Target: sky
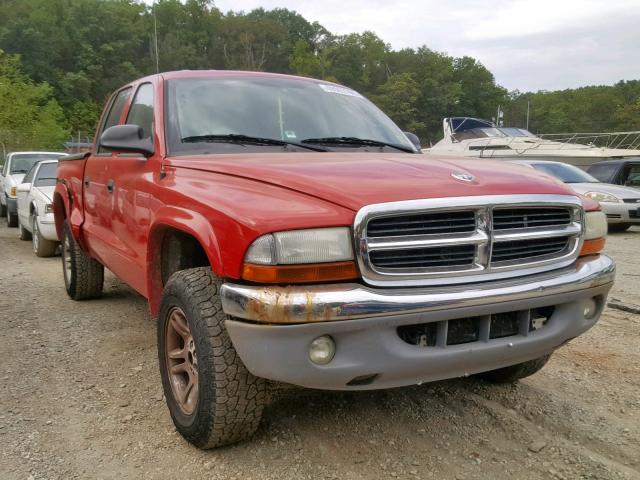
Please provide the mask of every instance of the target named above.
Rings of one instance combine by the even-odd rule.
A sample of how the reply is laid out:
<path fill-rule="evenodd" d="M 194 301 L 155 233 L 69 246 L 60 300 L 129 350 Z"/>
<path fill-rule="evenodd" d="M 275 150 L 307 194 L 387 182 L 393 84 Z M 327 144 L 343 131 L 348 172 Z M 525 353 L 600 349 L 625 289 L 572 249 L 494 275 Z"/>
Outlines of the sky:
<path fill-rule="evenodd" d="M 588 85 L 610 85 L 620 80 L 640 79 L 640 0 L 397 0 L 393 1 L 375 0 L 215 0 L 215 5 L 223 11 L 246 11 L 260 7 L 267 9 L 282 7 L 295 10 L 311 22 L 317 21 L 335 35 L 371 30 L 395 49 L 425 45 L 430 48 L 456 57 L 467 55 L 478 59 L 495 75 L 497 83 L 511 90 L 529 91 L 565 89 Z"/>

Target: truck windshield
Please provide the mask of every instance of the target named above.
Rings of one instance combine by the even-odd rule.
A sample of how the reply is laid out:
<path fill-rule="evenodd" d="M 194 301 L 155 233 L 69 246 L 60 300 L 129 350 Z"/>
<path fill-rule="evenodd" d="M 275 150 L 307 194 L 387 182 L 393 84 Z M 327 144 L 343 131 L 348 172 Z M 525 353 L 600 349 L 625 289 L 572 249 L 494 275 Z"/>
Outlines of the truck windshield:
<path fill-rule="evenodd" d="M 40 161 L 47 160 L 57 159 L 65 155 L 61 153 L 59 154 L 16 154 L 12 156 L 9 174 L 27 173 L 31 168 L 34 165 Z"/>
<path fill-rule="evenodd" d="M 417 151 L 400 129 L 378 108 L 358 93 L 348 88 L 320 81 L 302 79 L 262 76 L 222 76 L 168 80 L 167 125 L 170 154 L 177 155 L 192 153 L 228 153 L 280 149 L 295 151 L 311 151 L 301 145 L 317 145 L 316 151 L 335 149 L 355 151 L 364 148 L 375 151 Z M 239 135 L 280 142 L 240 142 Z M 344 138 L 355 139 L 345 143 Z M 227 136 L 230 140 L 225 142 L 223 136 Z"/>

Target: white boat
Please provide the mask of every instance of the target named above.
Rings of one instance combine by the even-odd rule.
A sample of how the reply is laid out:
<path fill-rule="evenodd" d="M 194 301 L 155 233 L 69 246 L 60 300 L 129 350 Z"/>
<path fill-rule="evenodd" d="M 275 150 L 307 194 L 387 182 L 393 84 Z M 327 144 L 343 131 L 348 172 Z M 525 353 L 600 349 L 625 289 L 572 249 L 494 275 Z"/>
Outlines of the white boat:
<path fill-rule="evenodd" d="M 630 132 L 601 133 L 536 135 L 524 129 L 511 127 L 498 127 L 491 121 L 467 117 L 450 117 L 443 120 L 444 138 L 430 148 L 423 149 L 424 154 L 473 157 L 510 160 L 523 159 L 555 160 L 574 165 L 584 169 L 594 163 L 599 161 L 632 157 L 640 157 L 640 131 Z"/>

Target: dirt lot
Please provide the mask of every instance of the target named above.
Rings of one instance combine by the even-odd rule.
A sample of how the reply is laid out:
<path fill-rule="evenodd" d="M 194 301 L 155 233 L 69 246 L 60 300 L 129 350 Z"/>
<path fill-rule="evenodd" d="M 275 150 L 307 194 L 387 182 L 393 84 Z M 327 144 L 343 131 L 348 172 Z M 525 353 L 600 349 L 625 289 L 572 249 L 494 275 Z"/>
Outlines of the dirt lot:
<path fill-rule="evenodd" d="M 640 315 L 609 309 L 596 327 L 555 354 L 543 372 L 511 386 L 492 386 L 473 379 L 460 379 L 413 387 L 368 393 L 280 392 L 274 396 L 255 439 L 241 445 L 205 452 L 192 448 L 175 432 L 163 400 L 156 359 L 155 325 L 142 298 L 108 275 L 104 299 L 80 303 L 70 301 L 63 290 L 60 258 L 37 259 L 26 244 L 2 223 L 0 227 L 0 372 L 0 479 L 149 478 L 291 479 L 452 478 L 520 478 L 601 479 L 640 478 Z M 618 280 L 611 297 L 640 306 L 640 229 L 611 236 L 606 250 L 619 261 Z"/>

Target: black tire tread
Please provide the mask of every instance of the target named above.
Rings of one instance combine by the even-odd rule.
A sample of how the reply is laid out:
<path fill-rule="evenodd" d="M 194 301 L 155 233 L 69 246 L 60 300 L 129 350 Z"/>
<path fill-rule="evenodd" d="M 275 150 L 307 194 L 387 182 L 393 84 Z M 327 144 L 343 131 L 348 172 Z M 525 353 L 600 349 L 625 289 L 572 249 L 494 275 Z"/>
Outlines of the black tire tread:
<path fill-rule="evenodd" d="M 9 228 L 14 228 L 18 226 L 18 218 L 17 213 L 14 214 L 10 213 L 7 209 L 7 224 Z"/>
<path fill-rule="evenodd" d="M 476 376 L 492 383 L 511 383 L 534 374 L 543 368 L 549 360 L 552 354 L 549 354 L 533 360 L 510 366 L 477 374 Z"/>
<path fill-rule="evenodd" d="M 97 261 L 86 254 L 80 247 L 75 240 L 71 232 L 68 222 L 65 222 L 63 229 L 63 235 L 70 237 L 70 249 L 69 253 L 72 261 L 72 277 L 66 287 L 68 295 L 74 300 L 82 300 L 95 298 L 99 297 L 102 293 L 104 281 L 104 266 Z M 63 270 L 64 268 L 64 255 L 63 257 Z"/>
<path fill-rule="evenodd" d="M 19 239 L 24 241 L 28 241 L 32 239 L 32 233 L 27 230 L 19 223 L 18 227 L 19 229 Z"/>
<path fill-rule="evenodd" d="M 267 399 L 267 384 L 266 380 L 253 376 L 246 368 L 237 354 L 225 327 L 225 320 L 229 317 L 223 312 L 219 292 L 222 282 L 214 276 L 210 267 L 203 267 L 179 271 L 172 275 L 166 285 L 160 311 L 167 312 L 170 307 L 164 303 L 173 296 L 188 300 L 191 312 L 185 312 L 190 320 L 190 326 L 198 349 L 198 363 L 200 383 L 200 400 L 194 423 L 191 428 L 182 428 L 171 411 L 173 420 L 181 434 L 189 441 L 200 448 L 207 449 L 235 443 L 250 438 L 259 426 L 263 409 Z M 171 395 L 171 389 L 163 374 L 163 382 L 165 389 L 165 397 Z M 159 343 L 159 355 L 163 355 L 162 351 L 163 347 Z M 196 335 L 204 335 L 205 338 L 196 339 Z"/>
<path fill-rule="evenodd" d="M 55 255 L 58 243 L 44 238 L 37 227 L 34 225 L 37 220 L 37 216 L 34 216 L 32 220 L 32 227 L 33 235 L 38 235 L 38 248 L 35 252 L 36 256 L 43 258 L 51 257 Z"/>

